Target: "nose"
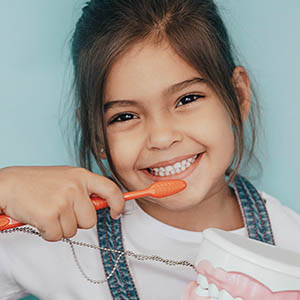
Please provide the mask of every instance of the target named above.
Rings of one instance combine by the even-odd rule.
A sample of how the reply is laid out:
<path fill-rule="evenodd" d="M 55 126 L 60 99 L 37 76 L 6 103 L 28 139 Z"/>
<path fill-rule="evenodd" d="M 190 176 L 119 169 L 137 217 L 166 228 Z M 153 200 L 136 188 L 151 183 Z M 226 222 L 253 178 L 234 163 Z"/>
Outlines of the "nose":
<path fill-rule="evenodd" d="M 147 131 L 147 148 L 150 150 L 164 150 L 169 149 L 172 145 L 176 144 L 182 140 L 183 136 L 182 132 L 176 122 L 169 117 L 163 116 L 165 117 L 157 118 L 148 122 Z"/>

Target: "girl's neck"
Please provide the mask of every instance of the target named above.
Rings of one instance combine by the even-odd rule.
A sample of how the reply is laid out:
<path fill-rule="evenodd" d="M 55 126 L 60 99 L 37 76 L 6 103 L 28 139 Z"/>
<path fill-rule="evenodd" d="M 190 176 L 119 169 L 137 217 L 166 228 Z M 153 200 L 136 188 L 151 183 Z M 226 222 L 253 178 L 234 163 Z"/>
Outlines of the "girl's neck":
<path fill-rule="evenodd" d="M 233 190 L 227 185 L 221 190 L 221 191 L 202 201 L 197 205 L 183 211 L 175 211 L 169 210 L 157 205 L 145 205 L 143 201 L 137 200 L 138 205 L 147 213 L 156 219 L 171 226 L 181 229 L 200 232 L 208 228 L 217 228 L 228 231 L 238 229 L 244 227 L 243 220 L 239 205 Z"/>

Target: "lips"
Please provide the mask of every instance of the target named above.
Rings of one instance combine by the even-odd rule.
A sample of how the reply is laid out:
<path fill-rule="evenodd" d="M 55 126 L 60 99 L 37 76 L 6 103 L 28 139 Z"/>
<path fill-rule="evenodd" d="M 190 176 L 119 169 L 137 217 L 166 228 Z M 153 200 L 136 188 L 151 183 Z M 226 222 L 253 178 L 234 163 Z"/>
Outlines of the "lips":
<path fill-rule="evenodd" d="M 155 181 L 163 178 L 174 179 L 181 179 L 185 177 L 191 173 L 194 169 L 202 156 L 204 152 L 196 154 L 182 156 L 171 160 L 158 163 L 151 166 L 142 170 L 144 174 L 145 174 Z"/>
<path fill-rule="evenodd" d="M 201 154 L 199 153 L 196 153 L 192 154 L 181 156 L 176 157 L 170 160 L 168 160 L 156 163 L 146 168 L 154 168 L 165 167 L 169 165 L 171 165 L 177 162 L 191 158 L 196 155 Z"/>

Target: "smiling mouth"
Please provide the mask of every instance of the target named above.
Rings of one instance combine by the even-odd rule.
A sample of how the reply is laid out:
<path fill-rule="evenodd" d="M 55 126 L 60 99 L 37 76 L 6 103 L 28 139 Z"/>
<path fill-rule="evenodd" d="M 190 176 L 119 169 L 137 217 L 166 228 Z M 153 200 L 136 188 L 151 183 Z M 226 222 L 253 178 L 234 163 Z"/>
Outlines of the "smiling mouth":
<path fill-rule="evenodd" d="M 149 168 L 146 169 L 148 173 L 149 173 L 153 176 L 163 177 L 172 176 L 180 174 L 184 172 L 190 167 L 192 166 L 202 153 L 200 153 L 185 159 L 184 159 L 173 164 L 161 167 Z"/>

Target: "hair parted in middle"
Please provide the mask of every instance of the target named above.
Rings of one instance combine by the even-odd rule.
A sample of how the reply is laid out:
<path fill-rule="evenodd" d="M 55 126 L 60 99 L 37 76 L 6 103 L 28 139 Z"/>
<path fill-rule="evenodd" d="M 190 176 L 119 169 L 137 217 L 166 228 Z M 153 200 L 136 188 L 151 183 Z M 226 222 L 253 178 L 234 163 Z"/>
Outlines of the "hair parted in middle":
<path fill-rule="evenodd" d="M 176 53 L 181 58 L 195 68 L 205 79 L 208 84 L 218 95 L 231 118 L 235 142 L 233 159 L 227 171 L 230 176 L 230 180 L 234 178 L 242 161 L 245 148 L 244 126 L 242 121 L 238 98 L 233 84 L 232 77 L 236 65 L 230 39 L 215 3 L 211 0 L 91 0 L 83 9 L 83 13 L 76 26 L 72 41 L 72 55 L 75 73 L 74 81 L 77 101 L 76 105 L 80 110 L 80 127 L 78 131 L 77 142 L 80 147 L 80 165 L 91 170 L 91 155 L 93 154 L 102 172 L 107 173 L 101 159 L 101 148 L 105 149 L 110 168 L 116 179 L 120 181 L 109 152 L 103 115 L 103 104 L 105 83 L 109 71 L 113 63 L 123 54 L 137 43 L 148 39 L 155 43 L 166 41 Z M 256 122 L 253 106 L 248 117 L 251 129 L 250 146 L 248 152 L 248 161 L 252 157 L 256 138 L 255 130 Z"/>

